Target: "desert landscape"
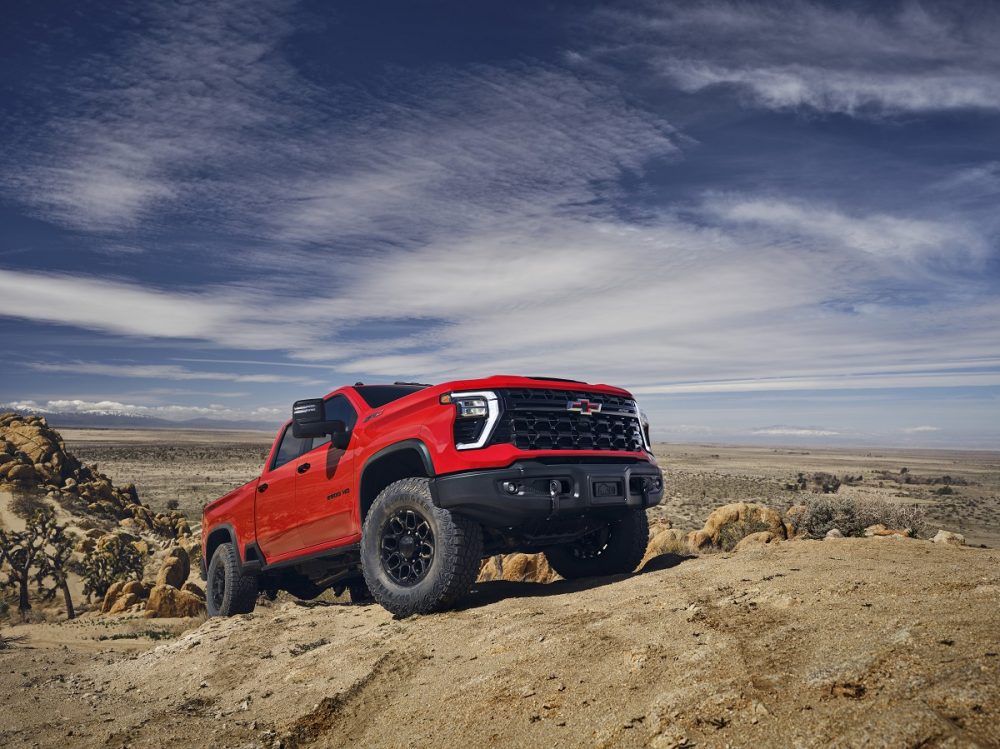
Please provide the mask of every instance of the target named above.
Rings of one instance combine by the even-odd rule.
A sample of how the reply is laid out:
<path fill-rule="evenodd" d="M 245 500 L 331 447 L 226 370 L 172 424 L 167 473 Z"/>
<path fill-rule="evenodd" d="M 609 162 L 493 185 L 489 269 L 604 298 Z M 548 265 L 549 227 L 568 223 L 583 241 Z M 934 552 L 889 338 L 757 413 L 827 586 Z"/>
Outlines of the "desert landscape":
<path fill-rule="evenodd" d="M 255 613 L 220 621 L 192 611 L 153 610 L 154 591 L 172 574 L 178 548 L 195 551 L 201 505 L 257 474 L 272 436 L 264 433 L 61 429 L 67 452 L 115 487 L 134 485 L 139 505 L 126 498 L 124 527 L 149 546 L 145 580 L 128 599 L 120 590 L 88 604 L 75 587 L 79 617 L 68 622 L 58 600 L 33 606 L 30 623 L 21 623 L 9 597 L 0 635 L 0 683 L 8 709 L 0 713 L 0 744 L 7 746 L 155 746 L 230 747 L 498 745 L 706 747 L 745 746 L 1000 746 L 1000 528 L 1000 454 L 989 452 L 816 449 L 664 444 L 655 447 L 669 487 L 665 503 L 650 511 L 652 530 L 648 557 L 634 575 L 575 582 L 559 580 L 529 557 L 486 563 L 478 585 L 458 611 L 398 620 L 376 605 L 357 605 L 328 593 L 311 602 L 262 600 Z M 918 538 L 884 525 L 859 538 L 808 538 L 824 530 L 820 519 L 797 521 L 794 508 L 824 504 L 898 508 Z M 94 537 L 113 526 L 51 490 L 47 499 Z M 1 494 L 5 527 L 16 526 L 28 487 L 11 485 Z M 187 570 L 175 587 L 194 605 L 201 581 Z M 158 517 L 176 517 L 195 533 L 166 536 Z M 134 525 L 148 515 L 161 534 Z"/>
<path fill-rule="evenodd" d="M 837 495 L 875 498 L 924 507 L 928 524 L 963 533 L 969 543 L 1000 547 L 1000 453 L 987 451 L 818 448 L 778 448 L 774 447 L 659 443 L 653 448 L 667 479 L 667 498 L 650 516 L 668 518 L 676 528 L 700 528 L 712 509 L 732 501 L 759 501 L 776 508 L 794 504 L 800 493 L 823 487 L 814 483 L 815 477 L 859 478 L 837 485 Z M 134 482 L 143 500 L 159 511 L 176 507 L 193 523 L 199 522 L 202 505 L 257 476 L 275 435 L 266 432 L 63 429 L 68 447 L 87 464 L 96 463 L 118 483 Z M 807 482 L 799 486 L 800 474 Z"/>

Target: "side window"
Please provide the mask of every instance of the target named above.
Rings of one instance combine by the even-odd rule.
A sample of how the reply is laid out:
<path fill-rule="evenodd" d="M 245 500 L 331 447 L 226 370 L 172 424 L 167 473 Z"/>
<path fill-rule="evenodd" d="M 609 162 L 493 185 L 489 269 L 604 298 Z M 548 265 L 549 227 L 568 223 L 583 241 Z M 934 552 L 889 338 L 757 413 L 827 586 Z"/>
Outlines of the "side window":
<path fill-rule="evenodd" d="M 288 426 L 283 435 L 271 469 L 273 470 L 295 459 L 304 454 L 313 448 L 315 441 L 317 446 L 330 438 L 328 437 L 322 439 L 306 438 L 295 438 L 292 431 L 291 426 Z"/>
<path fill-rule="evenodd" d="M 339 420 L 345 423 L 348 432 L 352 432 L 357 420 L 357 413 L 345 396 L 341 395 L 337 395 L 326 401 L 325 408 L 325 417 L 327 421 L 335 420 Z"/>

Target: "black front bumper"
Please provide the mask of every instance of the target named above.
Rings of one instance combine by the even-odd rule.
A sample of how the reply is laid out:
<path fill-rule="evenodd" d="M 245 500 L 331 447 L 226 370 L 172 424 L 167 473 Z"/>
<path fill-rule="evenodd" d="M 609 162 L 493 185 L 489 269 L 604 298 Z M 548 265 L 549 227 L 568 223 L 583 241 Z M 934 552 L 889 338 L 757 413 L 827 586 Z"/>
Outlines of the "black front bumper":
<path fill-rule="evenodd" d="M 656 466 L 646 462 L 624 463 L 571 463 L 551 465 L 535 461 L 520 461 L 506 468 L 458 473 L 432 478 L 430 484 L 433 501 L 437 506 L 458 512 L 491 527 L 504 528 L 541 520 L 594 513 L 612 514 L 627 508 L 644 508 L 659 504 L 663 496 L 662 474 Z"/>

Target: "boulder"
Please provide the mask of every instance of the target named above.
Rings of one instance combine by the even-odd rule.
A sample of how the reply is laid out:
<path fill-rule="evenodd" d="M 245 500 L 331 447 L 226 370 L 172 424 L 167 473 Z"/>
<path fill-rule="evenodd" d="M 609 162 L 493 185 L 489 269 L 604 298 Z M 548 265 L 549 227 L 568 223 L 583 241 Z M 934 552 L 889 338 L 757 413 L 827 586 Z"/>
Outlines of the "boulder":
<path fill-rule="evenodd" d="M 123 582 L 119 581 L 112 584 L 108 589 L 104 597 L 101 607 L 101 613 L 108 613 L 114 603 L 120 595 L 124 586 Z"/>
<path fill-rule="evenodd" d="M 864 529 L 864 537 L 870 537 L 891 536 L 893 535 L 907 537 L 912 535 L 911 529 L 891 529 L 882 524 L 875 524 Z"/>
<path fill-rule="evenodd" d="M 752 547 L 764 545 L 779 541 L 779 537 L 770 531 L 761 531 L 749 534 L 740 540 L 732 550 L 738 552 Z"/>
<path fill-rule="evenodd" d="M 839 539 L 844 537 L 842 532 L 838 528 L 834 528 L 829 530 L 825 536 L 825 540 Z"/>
<path fill-rule="evenodd" d="M 679 529 L 667 528 L 660 531 L 650 539 L 644 556 L 639 566 L 640 570 L 653 558 L 666 554 L 674 554 L 683 555 L 691 553 L 686 541 L 686 534 Z"/>
<path fill-rule="evenodd" d="M 534 554 L 515 553 L 506 555 L 496 555 L 486 560 L 481 566 L 478 581 L 503 580 L 517 582 L 532 582 L 547 583 L 556 579 L 557 575 L 549 565 L 545 555 L 540 553 Z"/>
<path fill-rule="evenodd" d="M 162 618 L 195 617 L 205 614 L 205 606 L 204 601 L 191 592 L 180 590 L 170 585 L 158 585 L 151 589 L 145 608 L 145 618 Z"/>
<path fill-rule="evenodd" d="M 156 578 L 157 585 L 169 585 L 180 590 L 190 573 L 190 560 L 187 553 L 181 547 L 173 547 L 165 558 Z"/>
<path fill-rule="evenodd" d="M 124 584 L 122 588 L 122 594 L 133 594 L 140 598 L 145 598 L 148 594 L 148 588 L 145 583 L 133 580 Z"/>
<path fill-rule="evenodd" d="M 745 536 L 762 531 L 770 531 L 776 538 L 783 539 L 788 537 L 781 515 L 774 510 L 757 503 L 738 502 L 728 504 L 718 508 L 711 513 L 702 529 L 688 534 L 687 540 L 692 549 L 700 550 L 713 548 L 727 550 L 731 549 Z"/>
<path fill-rule="evenodd" d="M 123 593 L 113 602 L 106 613 L 111 614 L 116 614 L 125 612 L 139 601 L 139 598 L 133 593 Z"/>
<path fill-rule="evenodd" d="M 7 478 L 9 481 L 27 483 L 36 482 L 38 478 L 36 471 L 32 465 L 24 464 L 19 463 L 10 468 L 7 472 Z"/>
<path fill-rule="evenodd" d="M 958 546 L 963 546 L 966 544 L 964 535 L 954 532 L 939 529 L 935 536 L 931 540 L 935 543 L 940 543 Z"/>
<path fill-rule="evenodd" d="M 196 584 L 190 581 L 184 583 L 181 590 L 192 594 L 204 601 L 206 597 L 206 594 L 204 590 Z"/>

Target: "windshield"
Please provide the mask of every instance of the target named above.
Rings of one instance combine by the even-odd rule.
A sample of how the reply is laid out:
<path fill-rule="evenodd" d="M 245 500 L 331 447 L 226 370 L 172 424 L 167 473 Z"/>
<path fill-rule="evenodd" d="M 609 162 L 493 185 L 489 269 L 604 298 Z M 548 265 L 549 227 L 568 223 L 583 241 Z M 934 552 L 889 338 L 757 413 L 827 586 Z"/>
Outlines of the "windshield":
<path fill-rule="evenodd" d="M 370 385 L 368 386 L 357 386 L 356 390 L 371 408 L 377 408 L 405 396 L 423 389 L 426 386 L 412 385 Z"/>

